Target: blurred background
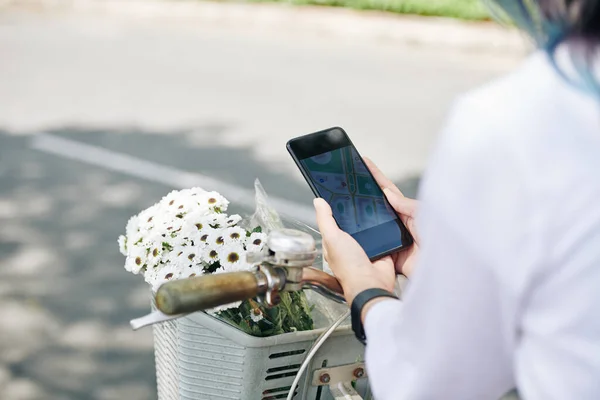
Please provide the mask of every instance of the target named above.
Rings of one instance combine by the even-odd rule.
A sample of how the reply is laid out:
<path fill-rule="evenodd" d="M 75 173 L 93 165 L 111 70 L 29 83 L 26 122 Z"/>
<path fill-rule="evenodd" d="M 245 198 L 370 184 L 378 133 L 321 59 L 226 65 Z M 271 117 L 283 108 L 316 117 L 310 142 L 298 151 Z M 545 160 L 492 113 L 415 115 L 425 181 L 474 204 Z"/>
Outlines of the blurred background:
<path fill-rule="evenodd" d="M 454 97 L 512 69 L 526 54 L 526 46 L 516 33 L 495 26 L 479 2 L 466 0 L 301 0 L 250 3 L 142 0 L 0 1 L 0 316 L 0 399 L 156 399 L 151 329 L 131 332 L 128 321 L 149 311 L 149 291 L 143 280 L 124 271 L 116 240 L 130 216 L 151 205 L 172 189 L 197 185 L 221 192 L 236 204 L 233 208 L 244 215 L 252 211 L 254 178 L 259 178 L 280 211 L 312 224 L 311 193 L 284 148 L 291 137 L 334 126 L 344 127 L 362 154 L 371 158 L 410 196 L 415 196 L 428 155 Z"/>

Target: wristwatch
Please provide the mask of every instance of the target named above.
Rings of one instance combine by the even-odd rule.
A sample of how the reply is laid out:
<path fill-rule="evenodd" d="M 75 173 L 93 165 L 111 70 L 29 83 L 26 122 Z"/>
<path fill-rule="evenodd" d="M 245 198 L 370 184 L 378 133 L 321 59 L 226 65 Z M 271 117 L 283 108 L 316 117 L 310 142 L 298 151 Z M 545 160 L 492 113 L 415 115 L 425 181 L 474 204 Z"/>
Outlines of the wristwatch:
<path fill-rule="evenodd" d="M 388 297 L 398 299 L 396 295 L 383 289 L 374 288 L 361 291 L 354 299 L 351 306 L 351 325 L 357 339 L 366 346 L 366 337 L 363 324 L 361 318 L 362 311 L 365 305 L 370 301 L 376 298 L 383 297 Z"/>

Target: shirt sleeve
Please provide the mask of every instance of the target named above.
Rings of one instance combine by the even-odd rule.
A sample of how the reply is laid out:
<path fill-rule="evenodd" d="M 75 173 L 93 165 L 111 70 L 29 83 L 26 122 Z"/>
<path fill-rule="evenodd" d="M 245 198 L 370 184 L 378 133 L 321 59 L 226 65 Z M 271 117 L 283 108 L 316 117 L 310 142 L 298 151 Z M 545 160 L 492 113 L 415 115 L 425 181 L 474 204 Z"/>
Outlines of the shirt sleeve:
<path fill-rule="evenodd" d="M 488 210 L 482 210 L 480 205 L 487 203 L 479 194 L 493 195 L 498 185 L 503 186 L 504 174 L 511 174 L 510 167 L 494 177 L 490 169 L 495 157 L 483 156 L 494 153 L 482 148 L 478 140 L 465 132 L 471 113 L 470 107 L 463 105 L 454 109 L 421 189 L 421 201 L 418 219 L 419 234 L 421 238 L 419 264 L 409 284 L 402 301 L 390 300 L 375 304 L 366 316 L 365 329 L 367 337 L 366 364 L 374 396 L 379 400 L 459 399 L 464 400 L 498 399 L 510 389 L 512 381 L 510 350 L 513 333 L 507 330 L 513 310 L 502 301 L 501 283 L 491 265 L 488 254 L 501 251 L 501 248 L 486 248 L 488 241 L 503 237 L 504 231 L 493 231 L 486 241 L 479 240 L 477 236 L 489 236 L 485 226 L 497 222 L 485 220 Z M 482 174 L 492 179 L 494 187 L 486 187 Z M 498 212 L 513 204 L 500 205 Z"/>
<path fill-rule="evenodd" d="M 503 337 L 503 325 L 498 297 L 489 295 L 498 290 L 492 277 L 474 253 L 458 239 L 454 231 L 440 219 L 430 214 L 421 226 L 428 226 L 422 240 L 427 242 L 422 251 L 421 271 L 416 272 L 403 301 L 391 300 L 375 304 L 366 316 L 365 329 L 367 338 L 366 363 L 374 395 L 378 400 L 425 399 L 445 399 L 477 400 L 491 398 L 489 393 L 494 393 L 496 399 L 501 397 L 510 385 L 510 365 Z"/>

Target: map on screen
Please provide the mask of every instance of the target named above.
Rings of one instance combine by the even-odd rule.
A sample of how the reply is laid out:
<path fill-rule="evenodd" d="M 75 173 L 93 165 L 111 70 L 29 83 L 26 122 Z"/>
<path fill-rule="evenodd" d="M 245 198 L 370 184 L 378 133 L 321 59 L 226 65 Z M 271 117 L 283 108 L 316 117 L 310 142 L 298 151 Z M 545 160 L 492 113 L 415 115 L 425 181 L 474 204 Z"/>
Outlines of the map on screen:
<path fill-rule="evenodd" d="M 378 225 L 396 219 L 396 215 L 384 199 L 384 195 L 355 150 L 352 146 L 348 146 L 301 160 L 301 162 L 307 170 L 319 194 L 323 198 L 331 205 L 334 216 L 340 228 L 348 233 L 352 234 Z"/>

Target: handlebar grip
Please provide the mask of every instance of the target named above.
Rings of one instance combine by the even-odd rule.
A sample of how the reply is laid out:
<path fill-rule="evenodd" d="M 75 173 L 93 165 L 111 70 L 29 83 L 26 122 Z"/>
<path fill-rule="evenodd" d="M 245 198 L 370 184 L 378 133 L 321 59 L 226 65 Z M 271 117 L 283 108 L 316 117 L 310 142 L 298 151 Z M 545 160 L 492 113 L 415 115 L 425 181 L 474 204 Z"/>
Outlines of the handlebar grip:
<path fill-rule="evenodd" d="M 255 297 L 259 291 L 259 285 L 257 277 L 254 272 L 235 272 L 231 273 L 214 274 L 168 282 L 159 287 L 156 297 L 157 308 L 165 314 L 170 315 L 189 313 L 248 299 Z"/>

